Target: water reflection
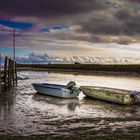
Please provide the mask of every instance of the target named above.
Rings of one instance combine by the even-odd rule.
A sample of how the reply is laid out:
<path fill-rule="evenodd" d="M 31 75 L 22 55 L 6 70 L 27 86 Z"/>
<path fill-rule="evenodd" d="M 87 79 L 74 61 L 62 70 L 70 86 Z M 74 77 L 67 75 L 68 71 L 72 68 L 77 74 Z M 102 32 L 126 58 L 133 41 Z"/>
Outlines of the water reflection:
<path fill-rule="evenodd" d="M 32 97 L 32 98 L 34 101 L 42 103 L 43 102 L 47 104 L 58 106 L 61 108 L 61 106 L 67 106 L 67 109 L 70 111 L 75 111 L 76 107 L 80 106 L 78 99 L 79 98 L 71 99 L 65 99 L 53 97 L 45 95 L 39 93 L 35 93 Z"/>
<path fill-rule="evenodd" d="M 76 107 L 80 107 L 80 104 L 78 103 L 72 102 L 67 105 L 67 109 L 70 111 L 75 111 Z"/>
<path fill-rule="evenodd" d="M 7 133 L 9 134 L 14 132 L 12 132 L 14 129 L 14 121 L 15 117 L 14 119 L 15 115 L 15 99 L 16 99 L 15 95 L 14 88 L 10 90 L 10 92 L 8 91 L 4 93 L 1 93 L 0 96 L 0 127 L 1 125 L 0 130 L 0 134 L 3 133 Z"/>

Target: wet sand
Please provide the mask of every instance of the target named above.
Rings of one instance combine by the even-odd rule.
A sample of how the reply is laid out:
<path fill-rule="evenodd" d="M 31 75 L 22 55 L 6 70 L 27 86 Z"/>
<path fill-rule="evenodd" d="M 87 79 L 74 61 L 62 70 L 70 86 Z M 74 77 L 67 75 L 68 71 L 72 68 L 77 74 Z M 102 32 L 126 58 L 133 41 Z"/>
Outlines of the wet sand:
<path fill-rule="evenodd" d="M 103 139 L 113 138 L 128 139 L 139 139 L 140 127 L 140 105 L 126 106 L 119 105 L 87 98 L 81 93 L 79 97 L 75 99 L 64 99 L 47 96 L 40 94 L 36 93 L 36 92 L 31 85 L 31 83 L 36 82 L 44 82 L 66 84 L 68 81 L 73 80 L 79 85 L 84 85 L 107 86 L 115 88 L 120 88 L 132 90 L 140 90 L 140 77 L 130 76 L 131 77 L 119 76 L 81 75 L 66 74 L 58 73 L 52 73 L 32 71 L 23 71 L 19 73 L 29 74 L 30 79 L 26 80 L 18 80 L 18 86 L 0 95 L 0 138 L 11 139 L 9 138 L 22 139 L 90 139 L 94 138 Z"/>

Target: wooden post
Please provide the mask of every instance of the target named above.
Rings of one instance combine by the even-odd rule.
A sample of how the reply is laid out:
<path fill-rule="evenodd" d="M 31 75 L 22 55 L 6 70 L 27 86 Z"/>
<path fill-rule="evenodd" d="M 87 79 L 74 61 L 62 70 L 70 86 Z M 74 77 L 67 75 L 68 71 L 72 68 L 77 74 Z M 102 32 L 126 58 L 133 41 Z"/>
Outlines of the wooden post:
<path fill-rule="evenodd" d="M 10 88 L 12 85 L 12 60 L 10 59 L 9 69 L 10 73 Z"/>
<path fill-rule="evenodd" d="M 12 59 L 11 63 L 12 61 L 12 84 L 14 87 L 14 74 L 15 76 L 14 71 L 14 61 Z"/>
<path fill-rule="evenodd" d="M 4 84 L 4 91 L 13 86 L 15 86 L 15 83 L 17 86 L 17 75 L 16 62 L 12 60 L 7 57 L 5 57 L 4 68 L 4 74 L 1 73 L 2 72 L 1 69 L 1 57 L 0 55 L 0 94 L 2 90 L 2 81 Z M 3 79 L 1 79 L 2 78 L 3 76 Z"/>
<path fill-rule="evenodd" d="M 12 67 L 11 65 L 12 69 L 12 84 L 14 87 L 15 83 L 15 62 L 12 60 L 11 59 Z"/>
<path fill-rule="evenodd" d="M 11 59 L 8 59 L 8 88 L 12 87 L 11 86 Z"/>
<path fill-rule="evenodd" d="M 8 57 L 8 66 L 7 64 L 8 70 L 7 76 L 8 84 L 8 89 L 10 86 L 10 82 L 9 81 L 10 77 L 9 68 L 9 62 L 10 64 L 9 60 L 10 61 Z"/>
<path fill-rule="evenodd" d="M 13 65 L 13 60 L 10 59 L 10 79 L 11 77 L 10 81 L 10 85 L 13 86 L 14 86 L 13 81 L 14 77 L 13 76 L 14 72 L 13 71 L 14 66 Z"/>
<path fill-rule="evenodd" d="M 15 76 L 15 81 L 17 86 L 17 65 L 15 60 L 14 65 L 15 70 L 14 68 Z"/>
<path fill-rule="evenodd" d="M 8 89 L 7 88 L 7 77 L 8 79 L 7 74 L 7 69 L 8 61 L 8 57 L 5 57 L 4 68 L 4 90 Z"/>

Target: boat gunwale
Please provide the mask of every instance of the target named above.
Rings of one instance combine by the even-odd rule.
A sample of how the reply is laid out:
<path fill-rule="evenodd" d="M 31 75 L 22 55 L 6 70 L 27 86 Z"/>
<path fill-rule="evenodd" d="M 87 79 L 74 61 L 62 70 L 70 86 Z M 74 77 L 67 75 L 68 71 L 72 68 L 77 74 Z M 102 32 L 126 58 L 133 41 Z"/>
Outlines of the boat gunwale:
<path fill-rule="evenodd" d="M 60 85 L 60 88 L 57 87 L 59 86 L 54 85 L 56 86 L 54 86 L 50 84 L 50 87 L 48 83 L 48 87 L 46 83 L 46 85 L 44 84 L 40 84 L 35 83 L 31 84 L 35 87 L 35 86 L 38 87 L 48 88 L 52 89 L 56 89 L 60 90 L 65 89 L 70 90 L 65 87 L 66 86 Z"/>

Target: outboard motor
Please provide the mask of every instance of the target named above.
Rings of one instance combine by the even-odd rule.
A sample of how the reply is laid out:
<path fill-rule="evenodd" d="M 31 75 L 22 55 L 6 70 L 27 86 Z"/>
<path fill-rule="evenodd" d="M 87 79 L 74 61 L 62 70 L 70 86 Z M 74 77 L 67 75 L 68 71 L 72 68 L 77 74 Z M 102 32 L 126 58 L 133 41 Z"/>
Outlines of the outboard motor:
<path fill-rule="evenodd" d="M 135 102 L 139 102 L 140 100 L 140 96 L 139 96 L 137 91 L 132 91 L 130 95 L 133 100 L 134 104 Z"/>
<path fill-rule="evenodd" d="M 70 91 L 71 94 L 76 93 L 78 96 L 80 92 L 81 91 L 79 87 L 76 87 L 76 83 L 74 81 L 70 81 L 66 86 Z"/>
<path fill-rule="evenodd" d="M 70 81 L 66 86 L 68 89 L 72 89 L 76 84 L 74 81 Z"/>

